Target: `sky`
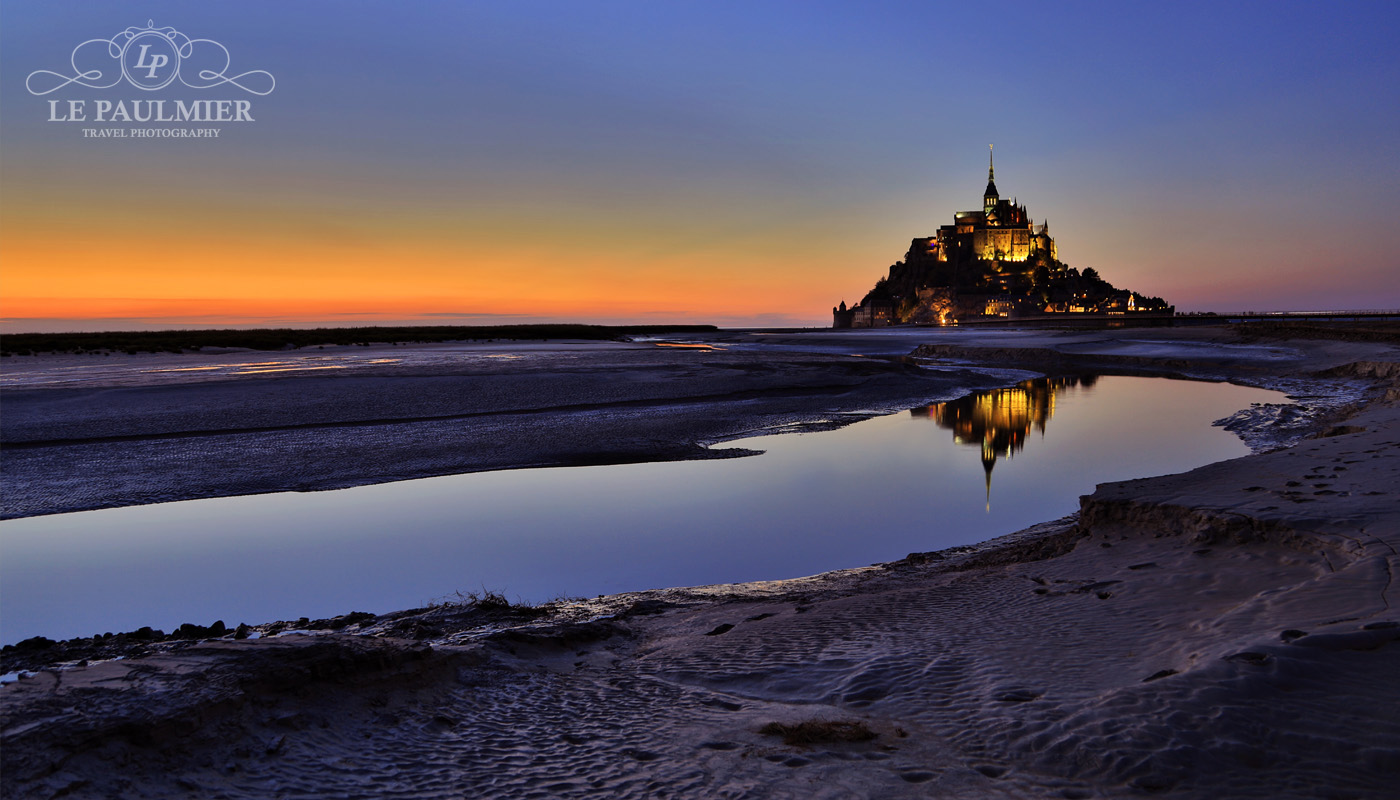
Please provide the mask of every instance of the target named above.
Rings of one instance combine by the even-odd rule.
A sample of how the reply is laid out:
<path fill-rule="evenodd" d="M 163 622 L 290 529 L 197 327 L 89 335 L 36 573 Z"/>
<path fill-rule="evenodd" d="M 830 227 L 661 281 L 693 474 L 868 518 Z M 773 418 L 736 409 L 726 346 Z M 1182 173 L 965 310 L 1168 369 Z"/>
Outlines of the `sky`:
<path fill-rule="evenodd" d="M 1062 261 L 1188 311 L 1400 309 L 1400 258 L 1392 231 L 1400 193 L 1400 5 L 1393 2 L 1031 3 L 617 2 L 484 2 L 4 0 L 0 4 L 0 332 L 282 325 L 451 324 L 551 321 L 826 326 L 837 301 L 856 302 L 918 238 L 981 203 L 988 143 L 996 143 L 998 190 L 1025 203 L 1036 222 L 1049 221 Z M 87 39 L 109 39 L 150 22 L 227 48 L 230 75 L 262 70 L 276 82 L 265 96 L 228 84 L 205 88 L 67 85 L 37 96 L 46 72 L 71 74 L 72 49 Z M 162 100 L 248 100 L 251 122 L 146 123 L 51 121 L 51 104 Z M 218 138 L 96 138 L 83 132 L 107 128 L 219 128 Z"/>

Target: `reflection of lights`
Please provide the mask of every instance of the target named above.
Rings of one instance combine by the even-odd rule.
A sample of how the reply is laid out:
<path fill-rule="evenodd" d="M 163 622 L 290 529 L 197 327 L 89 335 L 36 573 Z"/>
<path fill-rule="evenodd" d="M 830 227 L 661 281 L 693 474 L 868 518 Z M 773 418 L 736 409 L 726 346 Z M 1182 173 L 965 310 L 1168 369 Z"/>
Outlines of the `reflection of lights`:
<path fill-rule="evenodd" d="M 256 374 L 276 372 L 334 369 L 345 369 L 348 365 L 314 365 L 310 364 L 298 366 L 293 361 L 276 361 L 272 362 L 257 362 L 223 365 L 215 365 L 188 367 L 177 367 L 141 370 L 149 374 L 212 371 L 227 371 L 227 374 L 236 375 Z M 356 361 L 354 365 L 373 365 L 399 363 L 403 359 L 395 358 L 377 358 L 360 361 Z M 303 360 L 307 362 L 317 362 L 327 360 L 321 356 Z"/>
<path fill-rule="evenodd" d="M 263 369 L 242 370 L 231 373 L 235 375 L 260 374 L 280 372 L 295 371 L 327 370 L 336 369 L 345 369 L 346 367 L 342 365 L 328 365 L 326 366 L 278 367 Z"/>
<path fill-rule="evenodd" d="M 911 410 L 911 415 L 928 417 L 952 432 L 955 444 L 979 447 L 985 474 L 989 505 L 991 473 L 998 457 L 1009 459 L 1024 447 L 1026 437 L 1034 427 L 1044 434 L 1046 424 L 1054 413 L 1056 392 L 1065 388 L 1080 386 L 1091 387 L 1096 379 L 1092 377 L 1078 378 L 1042 378 L 1025 381 L 1012 387 L 984 391 L 951 401 Z"/>
<path fill-rule="evenodd" d="M 682 349 L 710 350 L 714 351 L 726 349 L 725 348 L 707 344 L 691 343 L 657 342 L 655 346 Z"/>

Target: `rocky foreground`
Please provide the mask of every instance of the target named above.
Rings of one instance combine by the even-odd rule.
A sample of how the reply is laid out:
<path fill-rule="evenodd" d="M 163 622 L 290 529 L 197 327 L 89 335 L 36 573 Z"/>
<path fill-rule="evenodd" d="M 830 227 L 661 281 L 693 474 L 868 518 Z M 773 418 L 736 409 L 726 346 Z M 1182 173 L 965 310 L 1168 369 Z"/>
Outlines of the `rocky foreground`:
<path fill-rule="evenodd" d="M 0 688 L 0 777 L 6 797 L 1065 797 L 1391 797 L 1400 777 L 1400 591 L 1394 584 L 1400 541 L 1400 350 L 1390 344 L 1289 343 L 1298 356 L 1269 366 L 1167 356 L 1172 371 L 1324 391 L 1344 385 L 1358 392 L 1303 419 L 1262 419 L 1262 428 L 1287 427 L 1289 446 L 1175 475 L 1103 485 L 1082 500 L 1080 513 L 971 548 L 912 555 L 899 562 L 791 581 L 645 593 L 536 609 L 512 608 L 490 597 L 398 614 L 263 626 L 215 640 L 140 644 L 142 657 L 40 669 Z M 1119 342 L 1056 334 L 1008 358 L 1019 362 L 1136 358 L 1132 369 L 1152 369 L 1152 356 L 1115 352 Z M 971 346 L 946 358 L 977 357 Z"/>

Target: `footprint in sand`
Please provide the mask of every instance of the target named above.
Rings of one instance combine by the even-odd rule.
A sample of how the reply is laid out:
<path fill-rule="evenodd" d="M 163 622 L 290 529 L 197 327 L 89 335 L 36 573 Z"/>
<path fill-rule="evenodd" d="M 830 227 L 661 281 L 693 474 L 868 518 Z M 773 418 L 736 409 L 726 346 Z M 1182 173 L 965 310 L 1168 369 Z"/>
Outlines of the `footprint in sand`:
<path fill-rule="evenodd" d="M 924 783 L 936 777 L 934 773 L 925 771 L 908 771 L 899 773 L 899 777 L 905 781 L 911 783 Z"/>
<path fill-rule="evenodd" d="M 701 701 L 703 705 L 728 711 L 738 711 L 743 710 L 744 705 L 716 698 L 709 698 Z"/>
<path fill-rule="evenodd" d="M 1225 656 L 1224 660 L 1232 662 L 1243 663 L 1259 666 L 1265 665 L 1273 658 L 1267 654 L 1253 651 L 1244 651 Z"/>

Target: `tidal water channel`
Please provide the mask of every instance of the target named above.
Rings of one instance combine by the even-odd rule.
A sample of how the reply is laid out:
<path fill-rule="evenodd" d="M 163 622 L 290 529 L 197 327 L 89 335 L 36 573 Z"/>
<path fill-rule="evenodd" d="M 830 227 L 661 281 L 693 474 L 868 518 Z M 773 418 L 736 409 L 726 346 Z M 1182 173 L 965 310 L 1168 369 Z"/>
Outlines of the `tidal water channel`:
<path fill-rule="evenodd" d="M 236 624 L 417 607 L 460 591 L 492 590 L 526 602 L 645 589 L 786 578 L 898 559 L 907 554 L 978 542 L 1069 513 L 1097 483 L 1176 472 L 1248 453 L 1239 439 L 1211 423 L 1251 404 L 1285 402 L 1278 392 L 1202 382 L 1110 376 L 1093 379 L 1043 379 L 827 431 L 763 436 L 716 445 L 765 451 L 753 457 L 701 461 L 505 471 L 433 478 L 325 492 L 266 494 L 93 511 L 6 521 L 0 547 L 0 643 L 40 635 L 58 639 L 151 626 L 169 630 L 184 622 Z"/>

